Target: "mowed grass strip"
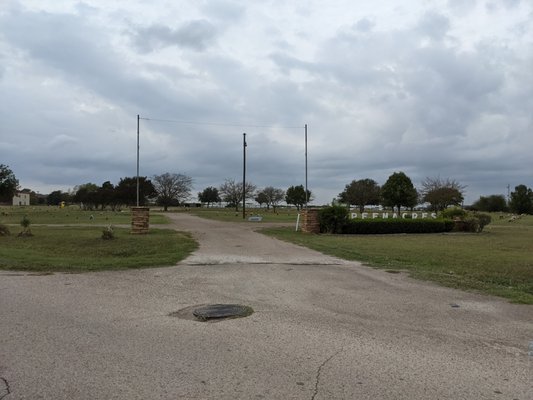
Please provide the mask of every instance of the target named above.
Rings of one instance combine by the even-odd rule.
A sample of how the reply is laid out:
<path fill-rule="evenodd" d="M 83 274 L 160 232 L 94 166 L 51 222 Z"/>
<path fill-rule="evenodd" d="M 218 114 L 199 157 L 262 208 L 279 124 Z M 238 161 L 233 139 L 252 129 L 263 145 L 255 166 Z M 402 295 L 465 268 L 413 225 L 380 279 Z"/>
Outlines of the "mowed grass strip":
<path fill-rule="evenodd" d="M 443 234 L 378 235 L 315 235 L 303 234 L 287 228 L 273 228 L 260 231 L 277 238 L 311 248 L 326 254 L 349 260 L 360 261 L 368 265 L 393 271 L 406 270 L 412 277 L 436 282 L 449 287 L 479 291 L 507 298 L 516 303 L 533 304 L 533 217 L 529 216 L 511 223 L 496 221 L 495 225 L 489 225 L 482 234 L 451 233 Z"/>
<path fill-rule="evenodd" d="M 192 214 L 203 218 L 229 222 L 248 222 L 249 217 L 258 215 L 263 217 L 262 222 L 289 223 L 295 224 L 296 223 L 298 211 L 294 209 L 278 208 L 275 213 L 272 209 L 258 208 L 246 208 L 246 218 L 242 219 L 242 208 L 237 213 L 234 209 L 222 208 L 195 208 L 188 211 Z"/>
<path fill-rule="evenodd" d="M 122 225 L 131 223 L 131 214 L 129 208 L 122 211 L 101 210 L 89 211 L 82 210 L 77 206 L 70 206 L 63 208 L 52 206 L 28 206 L 26 207 L 0 207 L 0 223 L 5 224 L 19 224 L 25 215 L 30 220 L 31 224 L 58 224 L 65 225 L 80 224 L 101 225 L 105 224 Z M 165 224 L 169 222 L 168 218 L 160 214 L 150 213 L 150 224 Z"/>
<path fill-rule="evenodd" d="M 103 229 L 98 227 L 71 227 L 31 226 L 33 237 L 17 237 L 20 229 L 12 228 L 10 236 L 0 237 L 0 269 L 26 271 L 52 271 L 75 272 L 166 266 L 174 265 L 186 257 L 197 248 L 197 244 L 189 234 L 171 230 L 153 229 L 146 235 L 131 235 L 129 229 L 114 229 L 115 239 L 105 240 L 101 239 Z"/>

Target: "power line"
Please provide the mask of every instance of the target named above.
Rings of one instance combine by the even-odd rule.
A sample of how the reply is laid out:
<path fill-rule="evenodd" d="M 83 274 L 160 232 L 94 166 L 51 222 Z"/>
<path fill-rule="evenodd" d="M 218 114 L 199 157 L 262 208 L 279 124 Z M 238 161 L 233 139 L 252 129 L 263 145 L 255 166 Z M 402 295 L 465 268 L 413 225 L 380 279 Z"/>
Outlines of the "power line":
<path fill-rule="evenodd" d="M 154 118 L 140 117 L 140 119 L 150 121 L 165 122 L 170 123 L 185 124 L 198 125 L 221 126 L 231 127 L 254 128 L 268 128 L 275 129 L 273 128 L 286 129 L 304 129 L 304 126 L 285 126 L 263 125 L 252 125 L 232 123 L 205 122 L 180 120 L 164 119 Z"/>

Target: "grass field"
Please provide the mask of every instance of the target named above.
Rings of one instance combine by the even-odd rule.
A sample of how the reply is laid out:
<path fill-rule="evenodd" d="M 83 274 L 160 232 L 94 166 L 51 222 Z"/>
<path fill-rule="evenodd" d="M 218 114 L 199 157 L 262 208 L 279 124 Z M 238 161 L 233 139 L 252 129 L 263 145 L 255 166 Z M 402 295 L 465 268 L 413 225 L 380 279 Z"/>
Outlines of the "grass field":
<path fill-rule="evenodd" d="M 278 208 L 275 213 L 272 209 L 268 210 L 265 208 L 246 208 L 246 219 L 242 219 L 242 208 L 236 213 L 234 209 L 222 208 L 195 208 L 188 211 L 192 214 L 203 218 L 220 220 L 221 221 L 238 222 L 257 223 L 255 222 L 249 222 L 247 217 L 258 215 L 263 217 L 262 222 L 297 223 L 296 222 L 298 211 L 294 209 Z"/>
<path fill-rule="evenodd" d="M 374 267 L 395 271 L 406 270 L 415 278 L 434 281 L 447 286 L 470 290 L 475 290 L 508 298 L 513 302 L 533 304 L 533 216 L 528 216 L 512 223 L 493 214 L 494 223 L 486 227 L 484 232 L 480 234 L 450 233 L 446 234 L 378 235 L 312 235 L 296 232 L 288 228 L 273 228 L 260 231 L 266 234 L 348 260 L 357 260 Z"/>
<path fill-rule="evenodd" d="M 151 229 L 148 235 L 131 235 L 129 229 L 114 229 L 115 239 L 105 241 L 101 237 L 103 228 L 91 227 L 36 226 L 31 228 L 34 237 L 17 237 L 18 229 L 11 229 L 13 235 L 0 237 L 0 269 L 27 271 L 53 271 L 76 272 L 133 268 L 174 265 L 188 255 L 197 248 L 197 244 L 189 234 L 168 230 Z"/>
<path fill-rule="evenodd" d="M 78 206 L 70 206 L 62 209 L 58 207 L 50 206 L 29 206 L 27 207 L 0 207 L 0 223 L 5 224 L 19 224 L 23 217 L 27 216 L 32 224 L 85 224 L 102 225 L 111 224 L 115 225 L 131 223 L 131 215 L 129 209 L 121 211 L 86 211 L 80 210 Z M 161 215 L 151 213 L 150 218 L 150 224 L 163 224 L 168 223 L 168 219 Z"/>
<path fill-rule="evenodd" d="M 170 230 L 151 229 L 147 235 L 131 235 L 129 229 L 114 228 L 115 240 L 102 240 L 102 226 L 111 225 L 131 225 L 131 215 L 128 209 L 122 212 L 106 211 L 82 211 L 76 205 L 64 208 L 42 206 L 28 207 L 0 207 L 0 224 L 7 224 L 12 234 L 8 236 L 0 236 L 0 269 L 44 272 L 53 271 L 75 272 L 133 268 L 174 265 L 197 248 L 197 244 L 190 235 Z M 30 228 L 34 236 L 30 237 L 17 237 L 22 228 L 19 223 L 25 215 L 31 222 Z M 151 213 L 150 224 L 166 224 L 169 220 L 165 216 Z"/>

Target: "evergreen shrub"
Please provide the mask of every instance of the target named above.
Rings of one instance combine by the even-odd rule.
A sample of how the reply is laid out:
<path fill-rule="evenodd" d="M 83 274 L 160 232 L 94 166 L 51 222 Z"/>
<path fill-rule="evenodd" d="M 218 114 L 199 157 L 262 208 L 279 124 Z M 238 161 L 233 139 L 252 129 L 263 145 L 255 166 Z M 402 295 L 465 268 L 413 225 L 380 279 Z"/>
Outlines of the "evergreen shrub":
<path fill-rule="evenodd" d="M 347 221 L 343 228 L 342 233 L 347 234 L 387 234 L 410 233 L 437 233 L 448 232 L 452 230 L 454 226 L 454 221 L 445 219 L 357 219 Z"/>
<path fill-rule="evenodd" d="M 341 206 L 331 206 L 320 209 L 319 211 L 320 233 L 342 233 L 343 228 L 349 222 L 348 215 L 348 208 Z"/>
<path fill-rule="evenodd" d="M 448 208 L 442 211 L 440 216 L 445 219 L 460 219 L 464 218 L 467 214 L 468 213 L 464 210 L 460 208 Z"/>

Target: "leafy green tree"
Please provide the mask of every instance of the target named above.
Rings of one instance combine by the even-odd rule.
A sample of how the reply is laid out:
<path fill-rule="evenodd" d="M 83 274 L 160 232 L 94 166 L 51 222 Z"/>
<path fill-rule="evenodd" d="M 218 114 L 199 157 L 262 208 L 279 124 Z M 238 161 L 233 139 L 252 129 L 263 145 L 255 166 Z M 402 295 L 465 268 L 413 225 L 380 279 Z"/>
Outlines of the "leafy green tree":
<path fill-rule="evenodd" d="M 430 209 L 437 211 L 441 211 L 451 206 L 460 206 L 465 198 L 463 197 L 465 187 L 454 180 L 448 178 L 444 180 L 439 177 L 431 178 L 427 177 L 422 183 L 422 189 L 421 193 L 423 202 L 430 203 Z"/>
<path fill-rule="evenodd" d="M 307 190 L 307 200 L 306 197 L 306 193 L 305 189 L 303 185 L 296 186 L 292 186 L 287 189 L 285 197 L 286 204 L 292 204 L 296 206 L 299 211 L 306 203 L 306 199 L 309 203 L 312 199 L 312 194 L 310 190 Z"/>
<path fill-rule="evenodd" d="M 381 189 L 377 183 L 371 179 L 362 179 L 360 180 L 354 180 L 350 183 L 346 185 L 344 191 L 339 194 L 339 200 L 343 203 L 350 205 L 356 205 L 361 213 L 364 211 L 364 207 L 368 205 L 378 205 L 381 201 Z"/>
<path fill-rule="evenodd" d="M 209 207 L 211 203 L 219 203 L 222 201 L 221 200 L 218 189 L 215 187 L 206 187 L 202 192 L 198 193 L 198 200 L 202 203 L 207 203 L 208 208 Z"/>
<path fill-rule="evenodd" d="M 261 208 L 262 204 L 266 204 L 268 209 L 269 206 L 268 201 L 266 194 L 261 191 L 257 193 L 255 199 L 254 199 L 260 206 Z"/>
<path fill-rule="evenodd" d="M 96 194 L 96 204 L 101 206 L 102 210 L 109 206 L 114 210 L 117 204 L 116 197 L 115 186 L 109 181 L 107 181 L 102 184 L 102 186 L 97 189 Z"/>
<path fill-rule="evenodd" d="M 473 204 L 472 204 L 471 208 L 478 211 L 489 212 L 498 212 L 507 211 L 508 207 L 507 208 L 507 203 L 504 195 L 491 195 L 486 197 L 482 196 Z"/>
<path fill-rule="evenodd" d="M 73 192 L 74 190 L 73 201 L 79 203 L 81 208 L 88 210 L 93 210 L 97 205 L 97 192 L 99 188 L 95 183 L 88 183 L 84 184 L 74 187 Z"/>
<path fill-rule="evenodd" d="M 55 190 L 57 191 L 52 191 L 47 197 L 47 204 L 50 205 L 58 206 L 61 202 L 67 202 L 71 199 L 70 198 L 69 194 L 60 190 Z"/>
<path fill-rule="evenodd" d="M 240 204 L 243 200 L 243 194 L 245 199 L 253 198 L 256 190 L 256 186 L 250 182 L 247 181 L 243 192 L 243 182 L 237 182 L 233 179 L 226 179 L 224 183 L 219 187 L 219 192 L 223 201 L 227 202 L 230 206 L 234 207 L 237 212 Z"/>
<path fill-rule="evenodd" d="M 383 205 L 388 207 L 397 208 L 399 213 L 401 211 L 401 207 L 413 208 L 418 202 L 418 194 L 409 177 L 404 172 L 394 172 L 388 179 L 381 189 Z"/>
<path fill-rule="evenodd" d="M 136 205 L 137 193 L 137 177 L 127 177 L 121 178 L 115 189 L 118 203 L 131 206 Z M 152 199 L 156 197 L 157 193 L 151 181 L 146 177 L 139 177 L 139 205 L 144 206 L 148 204 L 149 199 Z"/>
<path fill-rule="evenodd" d="M 515 191 L 511 193 L 511 197 L 509 206 L 512 211 L 518 214 L 529 214 L 533 213 L 533 193 L 531 189 L 522 184 L 515 187 Z"/>
<path fill-rule="evenodd" d="M 19 183 L 14 174 L 12 170 L 6 165 L 0 163 L 0 202 L 10 202 L 18 189 Z"/>
<path fill-rule="evenodd" d="M 183 174 L 169 173 L 168 172 L 161 175 L 155 175 L 153 178 L 154 187 L 157 193 L 157 204 L 164 206 L 164 211 L 168 211 L 168 206 L 175 204 L 180 204 L 190 197 L 193 182 L 192 178 Z"/>

